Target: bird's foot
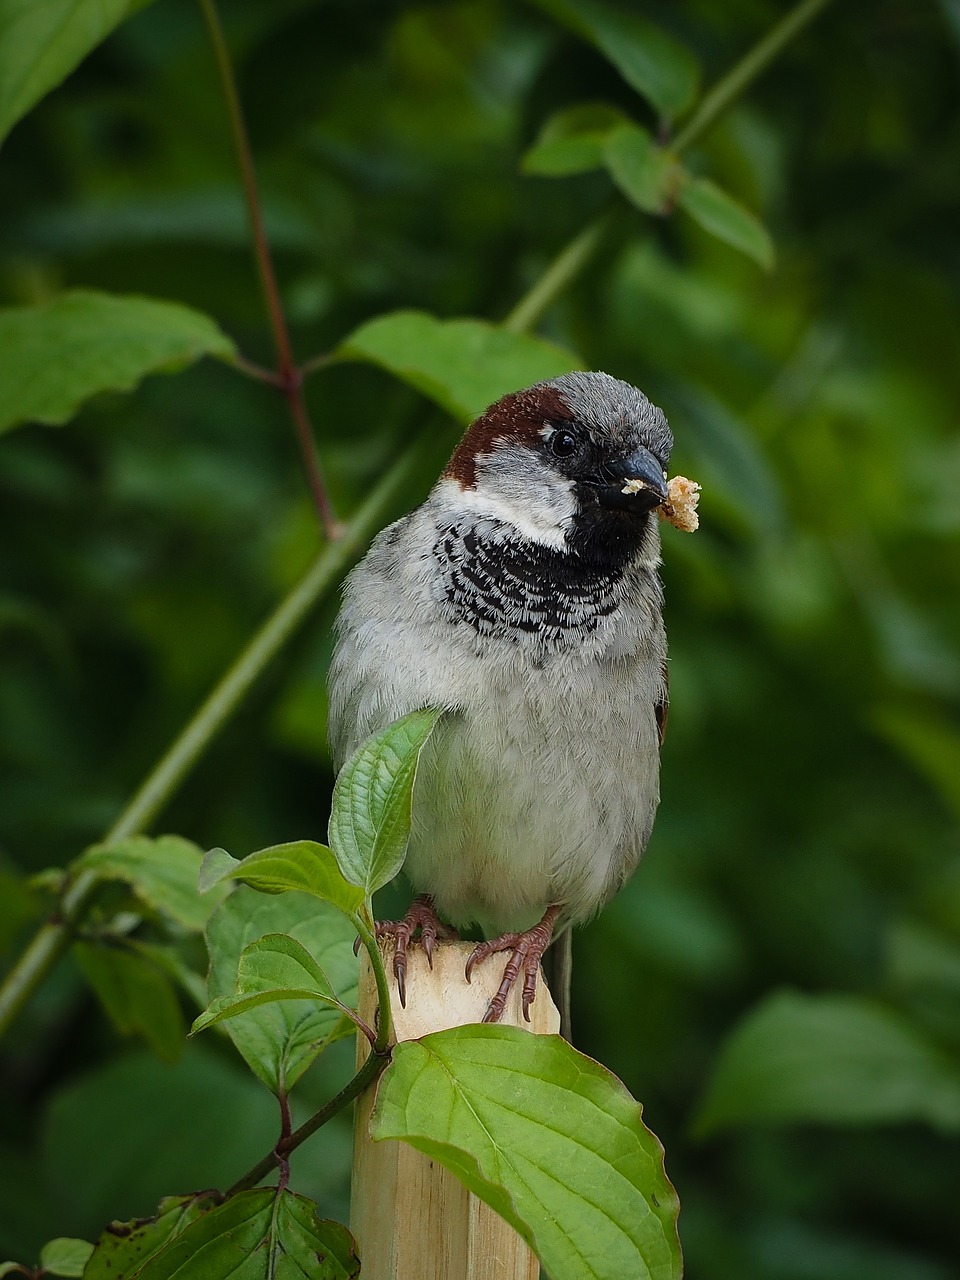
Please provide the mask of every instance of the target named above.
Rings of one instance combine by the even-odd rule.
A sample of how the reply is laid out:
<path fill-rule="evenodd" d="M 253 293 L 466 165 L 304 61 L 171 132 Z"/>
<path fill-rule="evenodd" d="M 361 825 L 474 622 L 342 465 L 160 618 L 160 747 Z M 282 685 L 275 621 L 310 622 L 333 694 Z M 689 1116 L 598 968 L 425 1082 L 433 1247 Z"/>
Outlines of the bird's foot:
<path fill-rule="evenodd" d="M 552 940 L 554 926 L 561 909 L 557 904 L 548 908 L 540 922 L 527 931 L 507 933 L 495 939 L 477 944 L 467 962 L 464 975 L 469 983 L 474 968 L 494 954 L 507 951 L 511 952 L 500 986 L 488 1006 L 483 1018 L 484 1023 L 498 1022 L 503 1014 L 507 998 L 522 969 L 523 974 L 522 1005 L 524 1020 L 530 1021 L 529 1009 L 535 998 L 537 977 L 543 955 Z"/>
<path fill-rule="evenodd" d="M 438 940 L 456 940 L 459 936 L 456 930 L 442 922 L 437 915 L 432 897 L 426 894 L 416 897 L 401 921 L 376 922 L 376 936 L 378 940 L 387 937 L 394 940 L 395 946 L 392 968 L 396 979 L 401 1005 L 406 1008 L 406 985 L 407 955 L 410 944 L 418 932 L 420 941 L 431 967 L 434 947 Z"/>

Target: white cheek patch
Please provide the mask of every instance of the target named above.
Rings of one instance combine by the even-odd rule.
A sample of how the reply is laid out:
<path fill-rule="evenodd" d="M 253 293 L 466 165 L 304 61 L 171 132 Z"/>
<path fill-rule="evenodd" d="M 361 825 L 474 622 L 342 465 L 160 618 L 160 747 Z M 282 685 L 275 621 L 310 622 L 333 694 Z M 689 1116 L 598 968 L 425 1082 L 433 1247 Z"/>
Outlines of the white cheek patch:
<path fill-rule="evenodd" d="M 577 511 L 572 482 L 549 470 L 528 450 L 521 447 L 500 447 L 494 454 L 478 459 L 476 485 L 465 489 L 454 479 L 448 478 L 441 481 L 437 489 L 439 496 L 452 508 L 500 521 L 517 529 L 525 538 L 543 545 L 560 548 L 565 546 L 567 532 Z"/>

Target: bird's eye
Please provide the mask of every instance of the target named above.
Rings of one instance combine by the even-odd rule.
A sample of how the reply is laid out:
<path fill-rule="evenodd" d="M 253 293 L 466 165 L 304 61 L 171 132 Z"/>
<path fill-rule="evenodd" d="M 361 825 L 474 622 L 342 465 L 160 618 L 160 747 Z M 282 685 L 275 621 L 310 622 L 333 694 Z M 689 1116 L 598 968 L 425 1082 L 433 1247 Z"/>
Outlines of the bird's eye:
<path fill-rule="evenodd" d="M 550 444 L 554 455 L 562 458 L 571 456 L 577 450 L 577 440 L 572 432 L 564 430 L 558 430 L 550 437 Z"/>

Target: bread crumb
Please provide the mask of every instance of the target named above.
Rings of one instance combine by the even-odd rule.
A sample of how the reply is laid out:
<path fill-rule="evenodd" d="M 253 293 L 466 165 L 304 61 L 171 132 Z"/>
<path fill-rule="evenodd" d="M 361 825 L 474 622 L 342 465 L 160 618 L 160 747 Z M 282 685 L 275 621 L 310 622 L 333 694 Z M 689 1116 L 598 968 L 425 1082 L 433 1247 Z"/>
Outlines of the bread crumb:
<path fill-rule="evenodd" d="M 692 481 L 686 477 L 677 475 L 668 480 L 668 499 L 659 509 L 660 518 L 666 519 L 679 530 L 693 533 L 699 526 L 699 518 L 697 508 L 701 487 L 699 483 Z"/>

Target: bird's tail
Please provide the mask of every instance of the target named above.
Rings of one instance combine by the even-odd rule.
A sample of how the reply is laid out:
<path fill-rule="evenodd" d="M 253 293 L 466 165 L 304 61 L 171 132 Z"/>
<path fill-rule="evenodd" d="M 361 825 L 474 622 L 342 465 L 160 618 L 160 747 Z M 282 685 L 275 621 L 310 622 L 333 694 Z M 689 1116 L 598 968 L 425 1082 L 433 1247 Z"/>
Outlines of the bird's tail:
<path fill-rule="evenodd" d="M 548 986 L 560 1013 L 561 1025 L 561 1035 L 572 1044 L 571 1009 L 572 942 L 572 929 L 568 925 L 554 941 L 544 956 L 543 964 Z"/>

